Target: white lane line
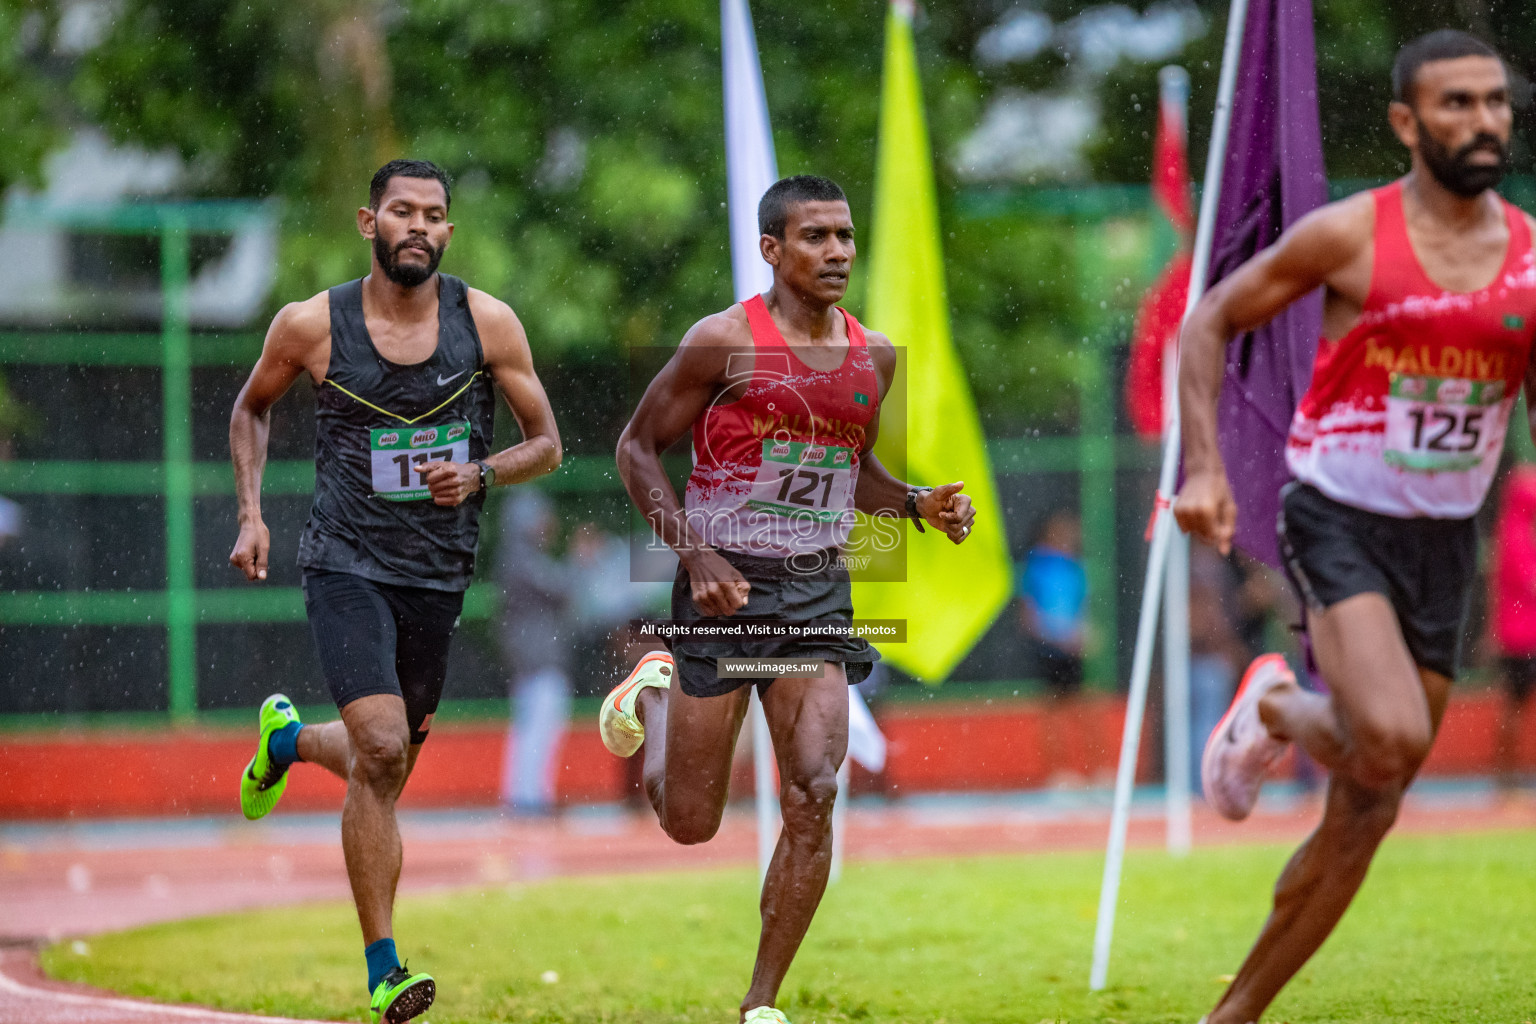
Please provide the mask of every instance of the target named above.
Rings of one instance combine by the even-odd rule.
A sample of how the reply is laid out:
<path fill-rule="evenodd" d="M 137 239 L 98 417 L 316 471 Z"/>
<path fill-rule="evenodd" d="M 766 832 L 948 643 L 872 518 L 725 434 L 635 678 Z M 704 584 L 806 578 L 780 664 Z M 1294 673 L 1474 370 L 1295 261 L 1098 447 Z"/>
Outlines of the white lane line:
<path fill-rule="evenodd" d="M 244 1014 L 185 1006 L 144 1002 L 121 998 L 93 996 L 29 986 L 11 977 L 6 973 L 4 960 L 0 958 L 0 990 L 24 998 L 77 1006 L 84 1006 L 165 1016 L 172 1016 L 210 1022 L 226 1022 L 230 1024 L 317 1024 L 311 1020 L 300 1020 L 281 1017 Z"/>

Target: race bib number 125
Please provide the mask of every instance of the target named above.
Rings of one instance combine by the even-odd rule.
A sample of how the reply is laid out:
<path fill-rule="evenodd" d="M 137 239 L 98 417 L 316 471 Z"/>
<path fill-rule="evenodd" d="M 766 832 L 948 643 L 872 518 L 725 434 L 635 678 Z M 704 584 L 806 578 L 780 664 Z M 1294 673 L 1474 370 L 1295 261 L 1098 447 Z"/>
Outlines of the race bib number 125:
<path fill-rule="evenodd" d="M 375 497 L 392 501 L 422 500 L 430 497 L 430 490 L 422 483 L 424 474 L 415 468 L 431 461 L 468 462 L 470 428 L 467 420 L 434 426 L 418 428 L 407 427 L 375 429 L 371 431 L 370 445 L 372 480 Z"/>
<path fill-rule="evenodd" d="M 1399 468 L 1418 472 L 1453 472 L 1470 470 L 1480 465 L 1490 452 L 1496 453 L 1502 448 L 1505 422 L 1500 405 L 1506 394 L 1505 382 L 1393 374 L 1387 402 L 1386 462 Z"/>

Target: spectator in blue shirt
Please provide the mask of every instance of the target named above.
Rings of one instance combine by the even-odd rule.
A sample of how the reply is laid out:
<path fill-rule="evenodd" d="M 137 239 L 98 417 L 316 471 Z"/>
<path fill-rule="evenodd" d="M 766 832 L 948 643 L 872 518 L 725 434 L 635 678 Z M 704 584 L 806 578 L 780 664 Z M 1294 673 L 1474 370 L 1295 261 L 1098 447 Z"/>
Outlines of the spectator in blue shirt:
<path fill-rule="evenodd" d="M 1083 684 L 1086 632 L 1087 578 L 1081 562 L 1081 526 L 1076 514 L 1063 510 L 1052 513 L 1043 523 L 1023 562 L 1018 566 L 1016 592 L 1020 602 L 1020 623 L 1033 657 L 1035 675 L 1044 683 L 1048 698 L 1043 710 L 1042 751 L 1049 783 L 1064 789 L 1083 785 L 1094 768 L 1095 744 L 1076 695 Z"/>
<path fill-rule="evenodd" d="M 1052 694 L 1075 693 L 1083 681 L 1083 657 L 1086 629 L 1087 580 L 1081 561 L 1081 526 L 1075 514 L 1059 510 L 1047 517 L 1017 574 L 1017 594 L 1021 602 L 1021 627 L 1033 639 L 1038 672 Z"/>

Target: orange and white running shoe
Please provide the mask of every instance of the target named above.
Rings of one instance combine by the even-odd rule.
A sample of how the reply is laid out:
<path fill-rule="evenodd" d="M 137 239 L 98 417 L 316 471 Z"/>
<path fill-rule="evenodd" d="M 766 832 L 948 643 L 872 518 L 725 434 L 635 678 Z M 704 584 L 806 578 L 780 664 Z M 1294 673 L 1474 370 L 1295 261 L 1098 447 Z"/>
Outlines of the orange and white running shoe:
<path fill-rule="evenodd" d="M 638 695 L 646 687 L 669 689 L 675 666 L 672 656 L 664 650 L 645 654 L 630 674 L 607 695 L 600 709 L 599 722 L 600 734 L 605 747 L 619 757 L 629 757 L 643 744 L 645 732 L 644 727 L 635 711 Z"/>
<path fill-rule="evenodd" d="M 1288 743 L 1271 735 L 1259 716 L 1259 701 L 1270 688 L 1282 681 L 1294 681 L 1294 676 L 1282 655 L 1271 653 L 1255 659 L 1245 673 L 1229 708 L 1210 736 L 1204 749 L 1201 768 L 1202 788 L 1208 802 L 1224 817 L 1234 821 L 1242 821 L 1251 813 L 1269 769 L 1283 756 Z"/>

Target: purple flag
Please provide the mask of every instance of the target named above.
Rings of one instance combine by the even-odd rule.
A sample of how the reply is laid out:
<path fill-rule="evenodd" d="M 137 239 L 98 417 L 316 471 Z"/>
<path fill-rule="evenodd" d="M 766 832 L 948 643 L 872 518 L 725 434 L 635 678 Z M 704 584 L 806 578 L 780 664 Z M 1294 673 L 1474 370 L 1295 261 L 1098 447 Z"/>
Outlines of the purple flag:
<path fill-rule="evenodd" d="M 1279 237 L 1297 219 L 1327 201 L 1319 119 L 1311 0 L 1250 0 L 1236 85 L 1230 139 L 1216 218 L 1209 284 L 1214 284 Z M 1238 506 L 1236 545 L 1272 566 L 1279 566 L 1276 527 L 1280 489 L 1289 478 L 1283 454 L 1291 417 L 1308 384 L 1322 324 L 1322 290 L 1295 302 L 1265 327 L 1237 339 L 1229 346 L 1218 416 L 1218 440 Z"/>

